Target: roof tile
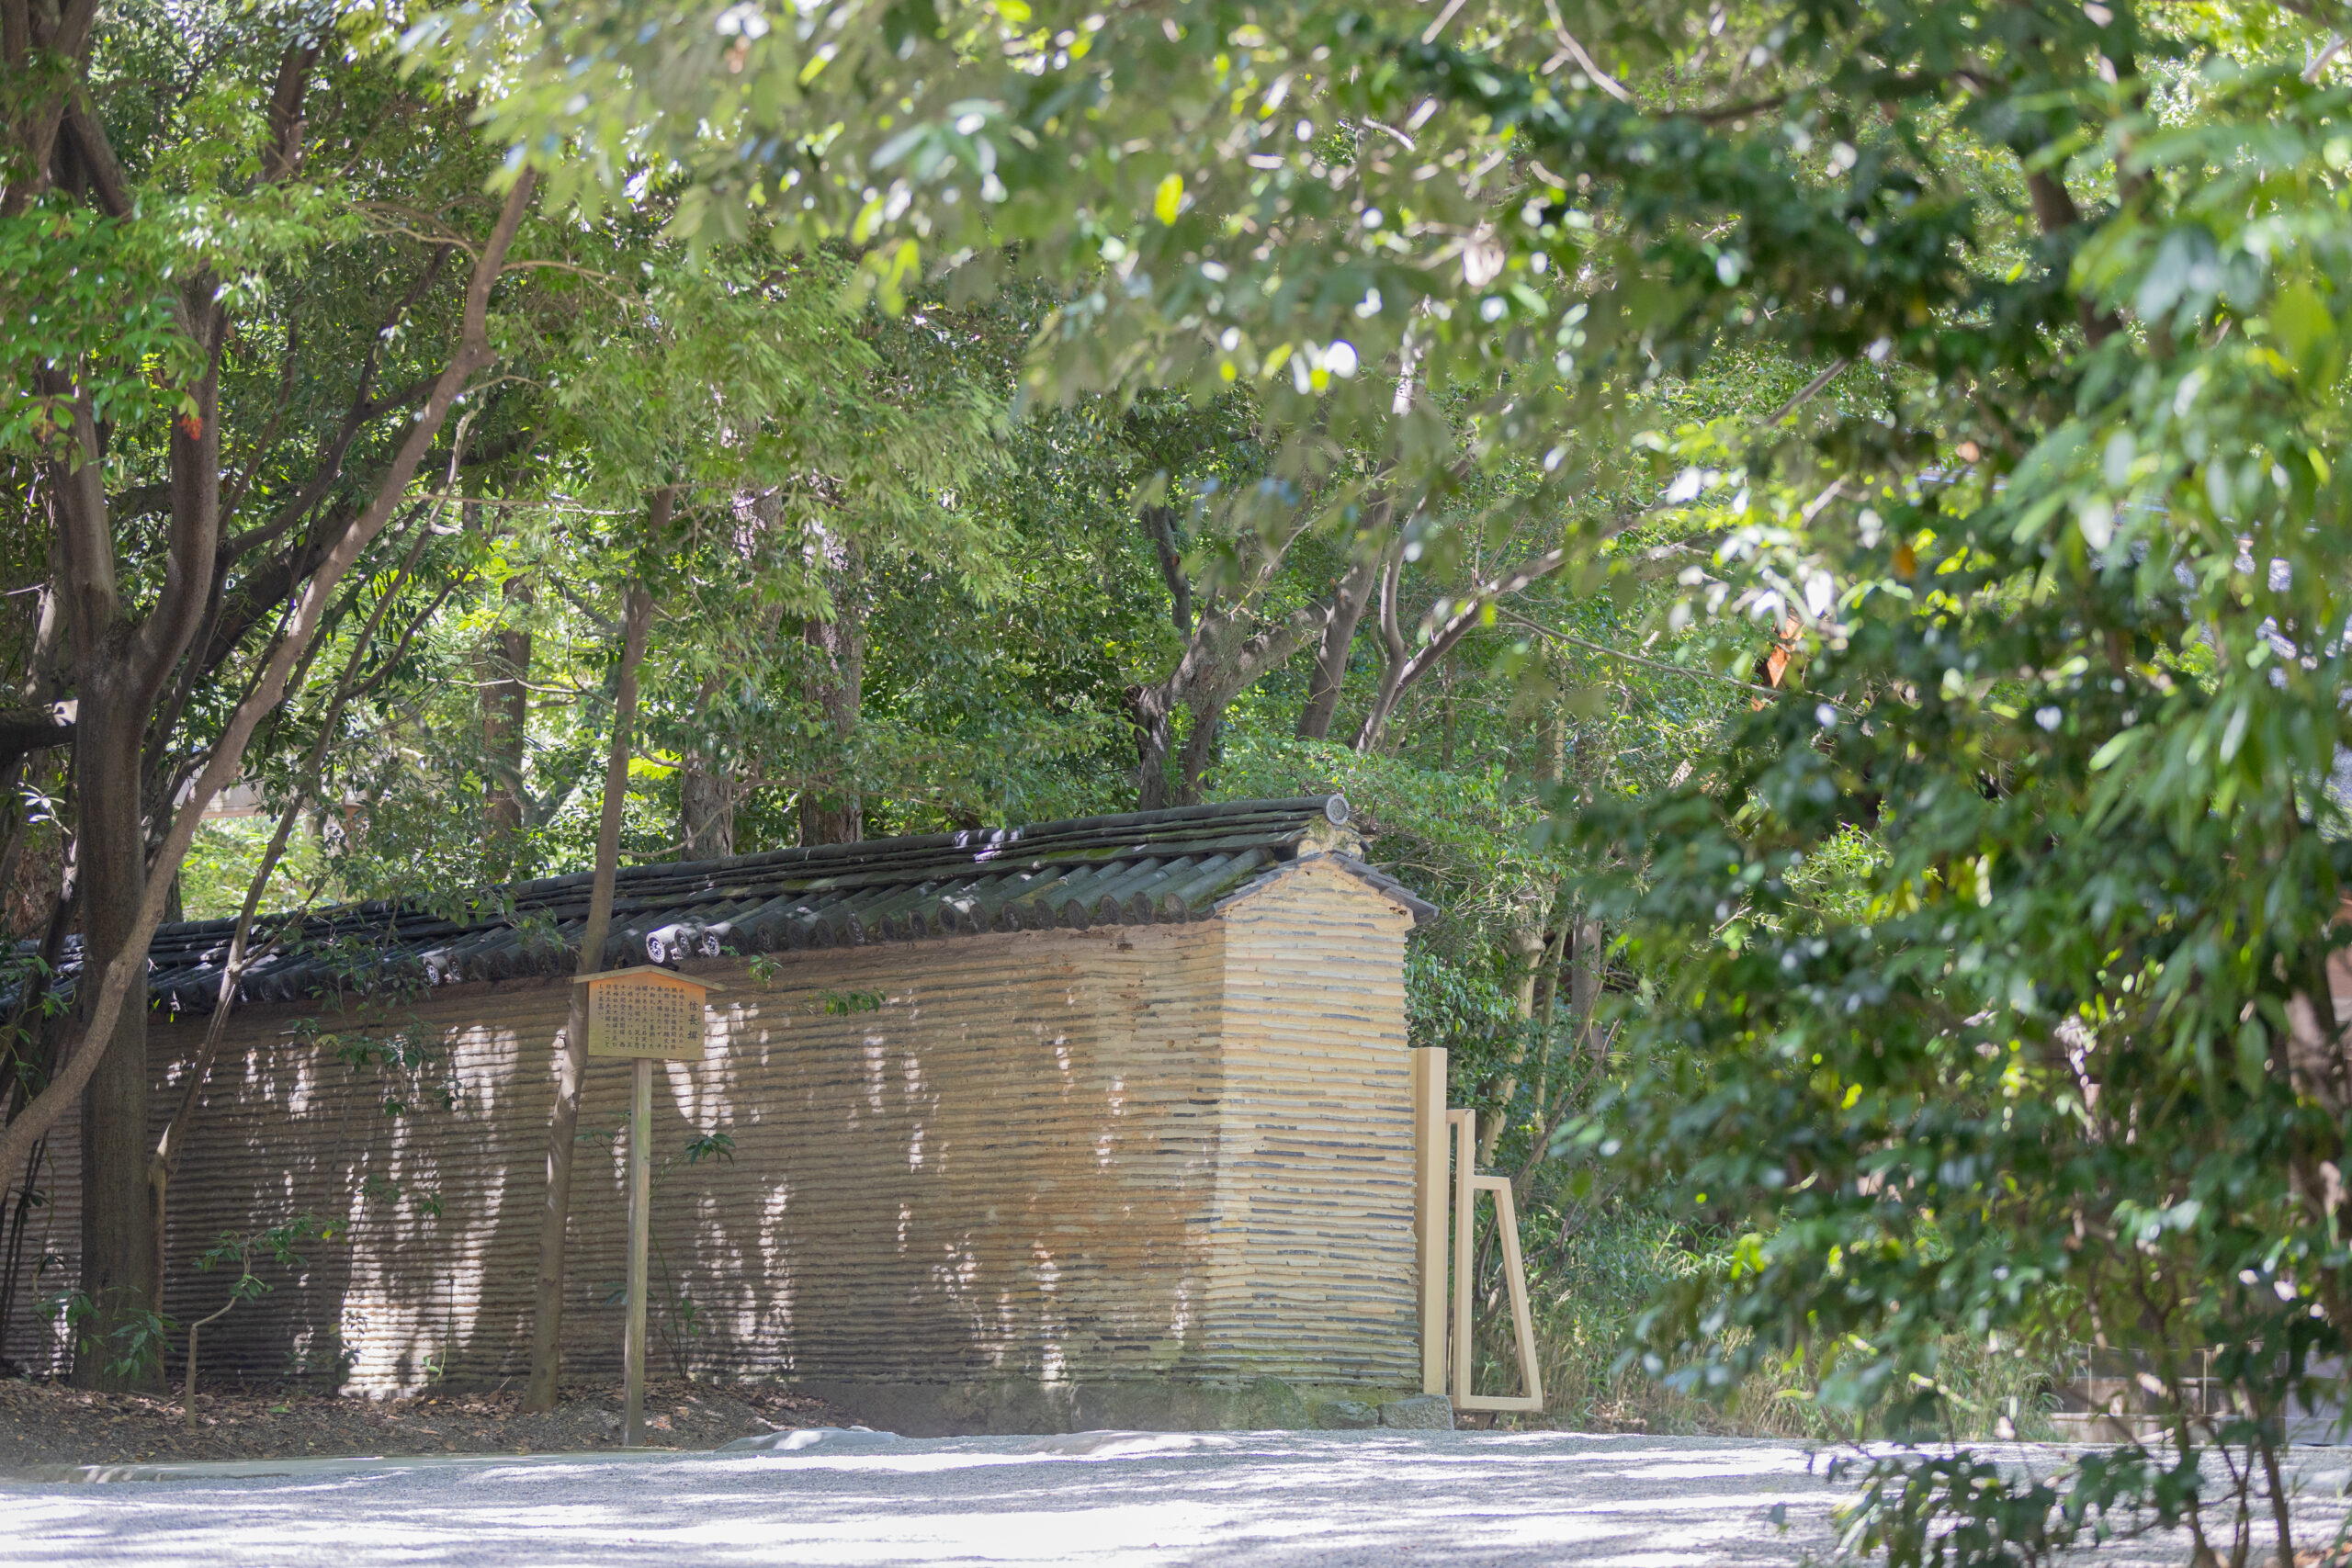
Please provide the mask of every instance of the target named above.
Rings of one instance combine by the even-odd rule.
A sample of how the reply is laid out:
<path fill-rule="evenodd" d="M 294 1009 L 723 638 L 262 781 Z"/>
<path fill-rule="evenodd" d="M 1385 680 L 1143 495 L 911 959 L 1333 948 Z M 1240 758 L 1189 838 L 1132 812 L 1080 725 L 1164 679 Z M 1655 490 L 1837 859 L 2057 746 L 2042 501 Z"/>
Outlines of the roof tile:
<path fill-rule="evenodd" d="M 629 866 L 618 870 L 605 967 L 984 931 L 1197 920 L 1305 853 L 1333 852 L 1337 863 L 1422 919 L 1435 910 L 1399 883 L 1363 864 L 1344 797 L 1317 796 L 1228 803 L 1031 825 L 778 851 L 715 861 Z M 390 966 L 435 985 L 561 972 L 574 967 L 593 878 L 583 872 L 493 888 L 464 913 L 378 901 L 313 911 L 246 975 L 240 996 L 247 1001 L 294 1000 L 358 981 L 366 971 Z M 166 925 L 150 946 L 150 993 L 165 1007 L 207 1011 L 216 999 L 232 920 Z"/>

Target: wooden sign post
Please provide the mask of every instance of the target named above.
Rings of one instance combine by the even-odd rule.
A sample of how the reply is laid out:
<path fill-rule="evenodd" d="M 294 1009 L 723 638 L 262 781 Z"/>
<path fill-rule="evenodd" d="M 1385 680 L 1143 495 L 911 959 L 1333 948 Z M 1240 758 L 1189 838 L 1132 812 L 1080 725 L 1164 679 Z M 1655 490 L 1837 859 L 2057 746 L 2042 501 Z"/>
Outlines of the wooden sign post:
<path fill-rule="evenodd" d="M 658 1060 L 698 1061 L 704 1055 L 703 998 L 717 986 L 660 968 L 637 967 L 602 973 L 574 981 L 588 987 L 587 1056 L 632 1058 L 634 1074 L 628 1163 L 628 1274 L 624 1348 L 624 1447 L 643 1447 L 650 1179 L 650 1130 L 653 1063 Z"/>

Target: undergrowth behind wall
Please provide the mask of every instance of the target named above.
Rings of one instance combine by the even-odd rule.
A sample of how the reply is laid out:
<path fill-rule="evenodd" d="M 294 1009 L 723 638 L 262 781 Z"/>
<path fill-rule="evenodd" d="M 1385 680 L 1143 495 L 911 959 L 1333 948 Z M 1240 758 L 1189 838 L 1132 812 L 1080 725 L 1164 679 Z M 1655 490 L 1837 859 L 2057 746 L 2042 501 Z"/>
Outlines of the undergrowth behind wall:
<path fill-rule="evenodd" d="M 1830 1442 L 1879 1437 L 1830 1419 L 1814 1397 L 1839 1347 L 1825 1345 L 1803 1359 L 1775 1363 L 1768 1377 L 1750 1379 L 1723 1404 L 1672 1387 L 1674 1368 L 1657 1377 L 1625 1349 L 1636 1321 L 1669 1281 L 1731 1266 L 1736 1235 L 1682 1224 L 1622 1203 L 1588 1210 L 1538 1202 L 1521 1220 L 1531 1303 L 1547 1403 L 1542 1416 L 1501 1416 L 1500 1424 L 1578 1430 L 1776 1437 Z M 1994 1348 L 1957 1334 L 1945 1339 L 1937 1377 L 1966 1421 L 1950 1436 L 1963 1440 L 2017 1438 L 2036 1441 L 2057 1436 L 2047 1416 L 2056 1405 L 2056 1358 Z M 1482 1267 L 1475 1305 L 1476 1387 L 1483 1393 L 1516 1393 L 1517 1363 L 1503 1282 L 1490 1247 L 1481 1247 Z"/>

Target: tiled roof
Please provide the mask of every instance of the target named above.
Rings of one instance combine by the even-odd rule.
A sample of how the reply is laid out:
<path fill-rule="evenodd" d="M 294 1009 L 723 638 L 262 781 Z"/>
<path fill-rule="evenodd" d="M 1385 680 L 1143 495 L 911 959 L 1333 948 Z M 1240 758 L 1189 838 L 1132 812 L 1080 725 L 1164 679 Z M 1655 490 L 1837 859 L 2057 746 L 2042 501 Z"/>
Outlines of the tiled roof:
<path fill-rule="evenodd" d="M 1304 854 L 1321 853 L 1422 919 L 1435 908 L 1364 863 L 1341 795 L 1252 801 L 774 852 L 721 860 L 624 867 L 618 871 L 605 967 L 988 931 L 1196 921 Z M 587 915 L 592 876 L 582 873 L 499 888 L 461 917 L 413 904 L 365 903 L 316 911 L 249 971 L 239 990 L 243 1001 L 291 1001 L 331 990 L 365 974 L 398 970 L 434 985 L 571 971 Z M 165 925 L 150 946 L 150 992 L 162 1006 L 202 1011 L 214 1006 L 233 920 Z M 272 923 L 256 921 L 255 944 Z"/>

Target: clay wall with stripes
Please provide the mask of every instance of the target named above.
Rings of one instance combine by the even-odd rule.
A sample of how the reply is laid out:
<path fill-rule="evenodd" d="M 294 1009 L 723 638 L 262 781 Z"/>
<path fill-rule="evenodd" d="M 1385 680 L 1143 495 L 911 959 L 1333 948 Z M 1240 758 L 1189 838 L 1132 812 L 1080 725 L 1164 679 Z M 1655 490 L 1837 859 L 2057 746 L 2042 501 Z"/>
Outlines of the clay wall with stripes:
<path fill-rule="evenodd" d="M 1404 913 L 1357 881 L 1308 862 L 1198 924 L 978 935 L 693 965 L 714 981 L 703 1061 L 655 1065 L 653 1368 L 844 1385 L 1287 1378 L 1403 1385 L 1413 1382 L 1409 1117 L 1401 987 Z M 257 1007 L 235 1020 L 171 1197 L 166 1312 L 182 1322 L 217 1307 L 230 1281 L 191 1265 L 219 1235 L 314 1213 L 345 1228 L 205 1334 L 207 1374 L 350 1368 L 347 1387 L 375 1393 L 520 1377 L 526 1366 L 555 1040 L 564 1023 L 567 983 L 518 980 L 458 986 L 333 1011 Z M 594 1062 L 582 1107 L 566 1292 L 566 1367 L 591 1377 L 617 1374 L 624 1266 L 621 1138 L 630 1065 Z M 44 1292 L 72 1280 L 78 1246 L 74 1141 L 68 1124 L 52 1140 Z M 153 1030 L 157 1116 L 175 1103 L 202 1020 Z M 38 1368 L 60 1348 L 19 1311 L 6 1353 Z M 689 1161 L 688 1144 L 717 1134 L 732 1148 Z"/>
<path fill-rule="evenodd" d="M 1218 1354 L 1235 1365 L 1300 1381 L 1419 1385 L 1410 1062 L 1406 1037 L 1403 968 L 1410 916 L 1321 857 L 1300 860 L 1225 908 L 1224 1082 L 1219 1104 L 1218 1215 L 1211 1306 Z"/>

